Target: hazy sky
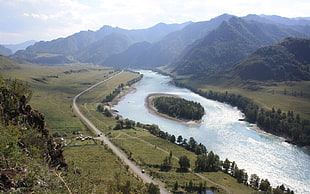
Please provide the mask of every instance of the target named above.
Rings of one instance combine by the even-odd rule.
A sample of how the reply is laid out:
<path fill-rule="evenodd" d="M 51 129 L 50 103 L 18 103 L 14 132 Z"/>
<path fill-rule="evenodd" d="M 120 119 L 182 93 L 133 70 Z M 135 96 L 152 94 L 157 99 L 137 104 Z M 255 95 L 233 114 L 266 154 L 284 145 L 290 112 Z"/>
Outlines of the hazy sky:
<path fill-rule="evenodd" d="M 182 23 L 188 21 L 205 21 L 220 15 L 226 13 L 238 16 L 244 16 L 250 14 L 256 14 L 277 15 L 285 17 L 310 17 L 310 0 L 0 0 L 0 44 L 19 43 L 28 40 L 49 40 L 61 37 L 65 37 L 82 30 L 97 30 L 104 25 L 117 26 L 121 28 L 132 29 L 138 29 L 152 26 L 160 22 L 169 23 Z"/>

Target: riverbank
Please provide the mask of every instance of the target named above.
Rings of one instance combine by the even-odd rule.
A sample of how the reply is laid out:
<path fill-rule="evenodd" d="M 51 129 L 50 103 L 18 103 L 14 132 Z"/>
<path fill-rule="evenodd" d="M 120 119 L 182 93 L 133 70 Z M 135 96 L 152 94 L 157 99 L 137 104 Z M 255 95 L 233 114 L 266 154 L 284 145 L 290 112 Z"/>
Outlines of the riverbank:
<path fill-rule="evenodd" d="M 258 127 L 257 124 L 253 124 L 251 122 L 249 126 L 246 126 L 253 130 L 259 132 L 257 133 L 269 134 L 275 136 L 279 138 L 283 141 L 293 145 L 295 145 L 309 152 L 310 152 L 310 146 L 302 146 L 294 144 L 292 141 L 289 141 L 291 140 L 282 134 L 276 134 L 268 132 L 265 131 Z"/>
<path fill-rule="evenodd" d="M 168 119 L 173 121 L 178 122 L 185 125 L 199 125 L 201 124 L 201 120 L 189 120 L 179 119 L 172 117 L 169 116 L 165 114 L 159 113 L 155 106 L 152 103 L 152 99 L 156 97 L 164 96 L 169 97 L 173 97 L 180 98 L 179 96 L 171 94 L 163 93 L 151 93 L 153 94 L 149 94 L 145 99 L 145 105 L 150 113 L 153 114 L 157 115 L 163 118 Z"/>

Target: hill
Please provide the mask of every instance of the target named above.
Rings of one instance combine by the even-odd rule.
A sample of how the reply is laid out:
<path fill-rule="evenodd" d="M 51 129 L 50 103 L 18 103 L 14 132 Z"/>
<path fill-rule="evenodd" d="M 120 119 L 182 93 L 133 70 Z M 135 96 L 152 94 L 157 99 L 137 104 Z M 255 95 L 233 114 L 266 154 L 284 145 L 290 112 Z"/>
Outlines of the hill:
<path fill-rule="evenodd" d="M 12 51 L 9 49 L 1 45 L 0 46 L 0 55 L 8 56 L 12 54 Z"/>
<path fill-rule="evenodd" d="M 276 44 L 269 46 L 261 48 L 256 51 L 251 55 L 233 67 L 230 71 L 231 75 L 237 76 L 244 80 L 250 79 L 254 80 L 267 81 L 271 80 L 276 81 L 298 81 L 302 80 L 309 81 L 310 79 L 310 39 L 294 38 L 286 38 L 286 39 Z"/>
<path fill-rule="evenodd" d="M 2 73 L 6 70 L 19 68 L 19 65 L 14 62 L 11 60 L 10 59 L 10 58 L 0 55 L 0 77 Z"/>
<path fill-rule="evenodd" d="M 229 21 L 225 21 L 215 30 L 206 35 L 205 37 L 197 41 L 183 52 L 182 57 L 174 64 L 175 68 L 172 72 L 182 75 L 196 74 L 207 75 L 215 74 L 224 69 L 231 67 L 238 62 L 248 56 L 257 49 L 263 46 L 269 45 L 281 40 L 289 36 L 306 37 L 309 35 L 290 28 L 283 28 L 273 24 L 269 24 L 246 20 L 236 17 L 232 17 Z"/>
<path fill-rule="evenodd" d="M 17 51 L 19 50 L 23 50 L 27 48 L 27 47 L 32 45 L 36 43 L 36 41 L 34 40 L 31 40 L 17 44 L 6 44 L 2 46 L 4 46 L 12 51 L 12 55 L 13 54 Z"/>

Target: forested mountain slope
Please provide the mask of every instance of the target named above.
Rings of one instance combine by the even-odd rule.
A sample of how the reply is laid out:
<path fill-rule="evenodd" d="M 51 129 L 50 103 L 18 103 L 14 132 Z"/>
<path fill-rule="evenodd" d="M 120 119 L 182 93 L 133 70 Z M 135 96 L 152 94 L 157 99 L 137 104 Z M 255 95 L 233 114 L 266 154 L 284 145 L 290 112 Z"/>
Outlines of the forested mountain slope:
<path fill-rule="evenodd" d="M 275 81 L 289 81 L 310 80 L 310 39 L 294 38 L 286 38 L 286 39 L 276 44 L 269 46 L 261 48 L 256 51 L 250 56 L 243 60 L 232 68 L 230 72 L 233 76 L 238 76 L 242 79 L 248 79 L 264 81 L 272 80 Z"/>
<path fill-rule="evenodd" d="M 182 57 L 176 62 L 174 72 L 181 75 L 195 74 L 212 75 L 224 69 L 231 67 L 238 62 L 249 55 L 257 49 L 263 46 L 269 45 L 281 40 L 289 36 L 303 37 L 307 37 L 307 34 L 288 28 L 283 28 L 273 24 L 262 23 L 254 21 L 250 21 L 235 17 L 232 17 L 229 21 L 225 21 L 215 30 L 211 32 L 203 38 L 194 43 L 193 45 L 184 52 Z"/>

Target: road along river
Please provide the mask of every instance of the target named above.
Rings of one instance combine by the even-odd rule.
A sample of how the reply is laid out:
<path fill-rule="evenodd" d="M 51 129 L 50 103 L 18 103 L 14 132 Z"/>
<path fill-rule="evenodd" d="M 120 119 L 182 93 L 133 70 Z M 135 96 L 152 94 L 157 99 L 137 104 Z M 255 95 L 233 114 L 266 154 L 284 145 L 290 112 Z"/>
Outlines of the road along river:
<path fill-rule="evenodd" d="M 298 193 L 310 193 L 310 152 L 293 145 L 287 143 L 280 138 L 266 133 L 249 128 L 247 122 L 237 120 L 243 118 L 243 114 L 236 108 L 229 105 L 206 99 L 184 88 L 179 88 L 170 84 L 171 78 L 151 71 L 139 71 L 144 74 L 144 78 L 136 85 L 136 89 L 132 92 L 126 95 L 113 109 L 117 110 L 119 114 L 126 118 L 147 124 L 155 124 L 159 125 L 160 129 L 176 136 L 180 135 L 184 138 L 188 139 L 193 136 L 196 141 L 204 144 L 210 152 L 211 150 L 218 154 L 222 160 L 228 159 L 237 163 L 239 168 L 244 168 L 249 175 L 256 173 L 261 178 L 269 180 L 273 186 L 283 184 Z M 151 113 L 145 106 L 145 98 L 151 93 L 166 93 L 180 96 L 186 99 L 199 102 L 204 106 L 206 113 L 200 125 L 186 125 L 173 121 L 164 118 Z"/>
<path fill-rule="evenodd" d="M 141 178 L 143 182 L 148 183 L 153 183 L 159 186 L 160 190 L 160 193 L 164 194 L 169 193 L 162 185 L 162 183 L 158 181 L 153 180 L 150 176 L 144 173 L 141 173 L 141 169 L 137 166 L 130 160 L 127 157 L 124 153 L 120 151 L 117 147 L 112 144 L 108 138 L 103 135 L 102 135 L 98 138 L 103 141 L 104 141 L 104 143 L 108 145 L 111 150 L 127 165 L 129 166 L 130 170 Z M 95 87 L 117 76 L 121 76 L 121 75 L 123 71 L 120 72 L 90 87 L 76 95 L 73 100 L 73 108 L 75 112 L 80 118 L 95 134 L 99 134 L 101 131 L 87 118 L 81 113 L 76 103 L 78 97 Z"/>

